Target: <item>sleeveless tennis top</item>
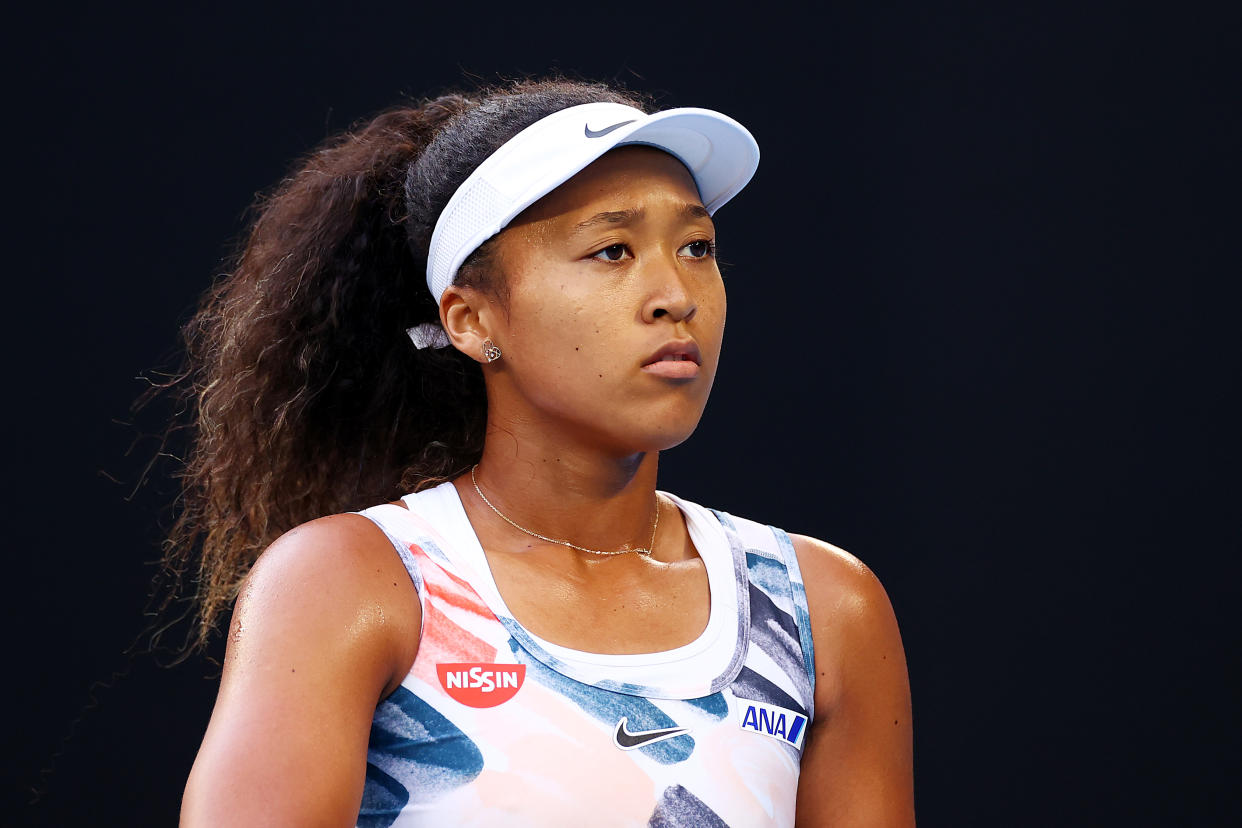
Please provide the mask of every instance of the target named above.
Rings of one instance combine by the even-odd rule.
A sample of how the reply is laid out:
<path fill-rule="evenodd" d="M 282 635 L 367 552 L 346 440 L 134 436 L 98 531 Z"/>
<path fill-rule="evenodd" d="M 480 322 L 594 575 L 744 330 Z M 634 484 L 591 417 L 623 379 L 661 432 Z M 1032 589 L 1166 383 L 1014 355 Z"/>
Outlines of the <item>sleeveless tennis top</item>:
<path fill-rule="evenodd" d="M 483 551 L 451 482 L 403 498 L 408 508 L 386 504 L 361 511 L 388 535 L 414 582 L 422 607 L 421 639 L 415 662 L 399 688 L 377 706 L 372 725 L 359 827 L 501 825 L 532 826 L 793 826 L 801 747 L 813 715 L 814 659 L 805 592 L 791 541 L 784 531 L 707 509 L 663 492 L 681 510 L 707 573 L 711 601 L 708 626 L 696 640 L 672 650 L 643 654 L 594 654 L 559 646 L 531 634 L 512 617 L 497 589 Z"/>

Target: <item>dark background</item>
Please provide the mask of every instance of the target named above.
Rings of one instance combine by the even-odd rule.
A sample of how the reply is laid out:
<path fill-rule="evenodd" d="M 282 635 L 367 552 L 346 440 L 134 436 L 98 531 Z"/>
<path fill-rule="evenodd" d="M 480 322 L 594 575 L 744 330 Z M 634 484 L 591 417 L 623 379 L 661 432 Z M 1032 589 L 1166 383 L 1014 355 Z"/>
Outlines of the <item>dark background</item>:
<path fill-rule="evenodd" d="M 178 330 L 240 231 L 246 204 L 322 138 L 387 105 L 458 84 L 558 69 L 659 94 L 661 104 L 716 107 L 750 126 L 764 153 L 756 179 L 717 219 L 731 305 L 725 352 L 713 399 L 696 437 L 664 457 L 662 486 L 694 500 L 832 541 L 860 555 L 885 581 L 903 628 L 914 695 L 918 808 L 922 825 L 1236 824 L 1239 716 L 1231 672 L 1239 663 L 1239 354 L 1239 13 L 1210 7 L 1091 2 L 1062 8 L 1044 3 L 868 4 L 866 11 L 602 5 L 429 13 L 412 3 L 326 15 L 247 7 L 125 13 L 108 4 L 51 6 L 10 22 L 7 95 L 6 394 L 9 717 L 6 759 L 16 822 L 119 825 L 170 825 L 214 696 L 213 666 L 202 658 L 165 670 L 162 657 L 123 654 L 149 621 L 142 614 L 174 483 L 165 462 L 138 487 L 159 422 L 129 413 L 147 375 L 174 357 Z"/>

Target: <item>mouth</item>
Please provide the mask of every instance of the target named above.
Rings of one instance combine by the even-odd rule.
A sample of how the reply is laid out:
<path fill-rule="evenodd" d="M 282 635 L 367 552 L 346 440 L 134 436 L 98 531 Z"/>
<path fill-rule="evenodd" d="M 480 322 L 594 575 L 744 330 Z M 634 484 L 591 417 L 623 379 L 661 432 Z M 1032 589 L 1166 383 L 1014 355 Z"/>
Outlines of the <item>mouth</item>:
<path fill-rule="evenodd" d="M 692 341 L 681 341 L 666 344 L 644 362 L 641 369 L 647 373 L 674 379 L 692 379 L 698 375 L 700 369 L 701 357 L 697 344 Z"/>

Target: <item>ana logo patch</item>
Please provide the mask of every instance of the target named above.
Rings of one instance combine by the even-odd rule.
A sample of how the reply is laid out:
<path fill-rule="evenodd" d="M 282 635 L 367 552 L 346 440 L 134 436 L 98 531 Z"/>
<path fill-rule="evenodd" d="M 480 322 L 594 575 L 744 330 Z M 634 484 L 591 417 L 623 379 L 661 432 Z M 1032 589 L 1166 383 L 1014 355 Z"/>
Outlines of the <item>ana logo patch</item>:
<path fill-rule="evenodd" d="M 487 708 L 496 706 L 510 700 L 523 685 L 527 665 L 520 664 L 467 663 L 437 663 L 437 674 L 441 684 L 450 697 L 464 705 L 476 708 Z"/>
<path fill-rule="evenodd" d="M 771 704 L 739 698 L 737 702 L 741 728 L 768 736 L 791 745 L 796 748 L 801 748 L 808 719 L 806 715 Z"/>

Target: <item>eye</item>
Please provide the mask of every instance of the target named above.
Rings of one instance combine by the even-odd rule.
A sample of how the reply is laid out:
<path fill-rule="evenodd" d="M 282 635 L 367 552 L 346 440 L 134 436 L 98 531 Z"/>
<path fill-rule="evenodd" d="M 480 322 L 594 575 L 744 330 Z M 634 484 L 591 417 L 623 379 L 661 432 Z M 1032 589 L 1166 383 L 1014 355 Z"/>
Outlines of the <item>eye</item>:
<path fill-rule="evenodd" d="M 592 258 L 604 261 L 621 261 L 629 252 L 625 244 L 613 244 L 598 251 L 590 256 Z"/>
<path fill-rule="evenodd" d="M 713 257 L 715 254 L 715 243 L 711 240 L 704 239 L 691 242 L 684 246 L 679 252 L 692 258 L 699 259 Z"/>

